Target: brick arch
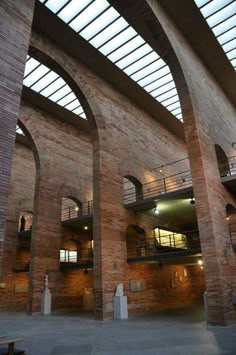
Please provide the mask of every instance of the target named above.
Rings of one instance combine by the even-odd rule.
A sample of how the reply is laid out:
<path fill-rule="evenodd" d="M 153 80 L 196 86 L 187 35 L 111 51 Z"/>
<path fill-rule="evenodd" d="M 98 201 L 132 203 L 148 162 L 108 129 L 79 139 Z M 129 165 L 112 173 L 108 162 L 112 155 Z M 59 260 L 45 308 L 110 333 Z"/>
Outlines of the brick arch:
<path fill-rule="evenodd" d="M 31 37 L 31 41 L 29 49 L 29 54 L 42 63 L 46 65 L 57 73 L 63 78 L 73 91 L 82 105 L 92 131 L 91 132 L 93 140 L 98 141 L 100 145 L 107 145 L 107 139 L 105 134 L 106 130 L 106 125 L 101 107 L 95 96 L 94 91 L 85 76 L 81 72 L 80 67 L 82 68 L 81 64 L 75 61 L 68 55 L 63 52 L 55 45 L 52 50 L 51 46 L 33 31 Z"/>
<path fill-rule="evenodd" d="M 151 46 L 165 62 L 169 67 L 174 80 L 179 97 L 184 120 L 191 110 L 193 113 L 189 91 L 181 65 L 171 42 L 166 32 L 159 19 L 152 10 L 152 6 L 154 1 L 150 0 L 145 1 L 141 0 L 125 0 L 125 11 L 119 0 L 109 0 L 116 8 L 121 8 L 128 18 L 128 21 Z M 127 14 L 135 14 L 134 16 Z"/>
<path fill-rule="evenodd" d="M 156 2 L 151 0 L 144 2 L 142 0 L 138 0 L 134 3 L 137 9 L 144 20 L 145 24 L 148 28 L 152 35 L 152 46 L 166 63 L 169 67 L 174 80 L 179 97 L 180 102 L 183 116 L 184 123 L 192 117 L 194 112 L 191 98 L 190 93 L 183 69 L 177 53 L 163 23 L 160 9 L 156 6 Z M 132 3 L 132 0 L 127 0 L 131 3 Z M 145 37 L 145 32 L 143 34 Z"/>
<path fill-rule="evenodd" d="M 130 177 L 137 180 L 141 185 L 144 178 L 144 168 L 135 162 L 133 160 L 130 156 L 129 158 L 122 160 L 119 165 L 119 175 L 122 177 Z"/>
<path fill-rule="evenodd" d="M 215 144 L 215 149 L 218 166 L 219 170 L 220 176 L 226 176 L 227 174 L 230 170 L 229 164 L 227 156 L 225 152 L 221 146 L 217 144 Z"/>
<path fill-rule="evenodd" d="M 232 215 L 230 214 L 235 214 L 236 212 L 236 208 L 233 204 L 229 203 L 227 203 L 227 205 L 225 207 L 227 216 Z"/>
<path fill-rule="evenodd" d="M 36 178 L 40 173 L 40 160 L 39 149 L 38 149 L 35 137 L 35 132 L 33 132 L 29 124 L 27 124 L 27 118 L 21 115 L 20 116 L 18 119 L 18 125 L 25 135 L 26 139 L 28 142 L 32 150 L 35 162 L 36 168 Z"/>
<path fill-rule="evenodd" d="M 62 184 L 59 188 L 57 192 L 57 200 L 60 201 L 63 197 L 71 199 L 79 205 L 83 202 L 83 198 L 79 188 L 70 186 L 65 185 L 67 184 Z"/>
<path fill-rule="evenodd" d="M 16 218 L 18 218 L 20 213 L 25 211 L 33 214 L 33 200 L 31 204 L 28 199 L 24 198 L 17 201 L 17 203 L 15 207 L 14 214 Z"/>

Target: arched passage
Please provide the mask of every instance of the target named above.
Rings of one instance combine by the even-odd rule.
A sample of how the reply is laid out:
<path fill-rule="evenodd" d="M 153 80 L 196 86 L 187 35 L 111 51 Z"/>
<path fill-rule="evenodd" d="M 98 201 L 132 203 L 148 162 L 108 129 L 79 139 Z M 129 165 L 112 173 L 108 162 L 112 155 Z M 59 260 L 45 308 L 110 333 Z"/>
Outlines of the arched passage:
<path fill-rule="evenodd" d="M 66 65 L 59 51 L 54 48 L 53 56 L 52 58 L 50 50 L 46 43 L 42 43 L 35 33 L 32 32 L 31 40 L 31 44 L 29 48 L 29 55 L 48 67 L 48 68 L 52 70 L 62 78 L 63 78 L 80 102 L 85 113 L 91 130 L 93 138 L 97 140 L 101 143 L 101 138 L 102 132 L 106 131 L 106 125 L 104 121 L 101 109 L 96 99 L 93 95 L 92 90 L 81 74 L 79 75 L 75 62 L 68 57 L 68 61 Z M 107 141 L 104 135 L 103 140 L 102 139 L 103 144 Z"/>
<path fill-rule="evenodd" d="M 62 197 L 61 219 L 61 221 L 69 220 L 77 217 L 81 215 L 82 215 L 82 205 L 81 201 L 79 201 L 71 197 Z"/>
<path fill-rule="evenodd" d="M 142 200 L 143 199 L 143 195 L 142 184 L 137 178 L 131 175 L 125 175 L 123 178 L 124 198 L 124 203 L 126 204 L 134 202 L 138 200 Z"/>
<path fill-rule="evenodd" d="M 215 144 L 215 149 L 216 155 L 219 171 L 221 177 L 226 176 L 230 171 L 230 169 L 228 159 L 224 151 L 219 144 Z"/>
<path fill-rule="evenodd" d="M 7 286 L 8 298 L 3 293 L 0 297 L 0 302 L 3 307 L 15 309 L 25 309 L 28 299 L 28 294 L 25 290 L 20 298 L 13 286 L 19 284 L 20 279 L 26 290 L 28 289 L 29 279 L 30 259 L 31 237 L 33 218 L 34 201 L 35 189 L 36 175 L 40 175 L 40 160 L 37 145 L 30 130 L 26 128 L 24 124 L 19 119 L 18 124 L 24 134 L 16 137 L 13 161 L 11 169 L 11 187 L 9 195 L 6 222 L 6 227 L 4 248 L 3 263 L 2 268 L 3 272 L 3 276 L 2 280 L 7 282 Z"/>
<path fill-rule="evenodd" d="M 110 148 L 108 145 L 108 138 L 106 135 L 106 126 L 102 110 L 94 93 L 86 79 L 79 70 L 79 64 L 69 57 L 63 54 L 56 46 L 51 59 L 51 48 L 46 41 L 42 41 L 32 34 L 32 44 L 34 44 L 35 51 L 40 53 L 41 62 L 43 57 L 50 61 L 54 71 L 60 73 L 61 77 L 66 78 L 73 92 L 78 94 L 78 97 L 84 108 L 90 126 L 89 131 L 92 139 L 94 156 L 93 162 L 94 166 L 94 188 L 95 212 L 93 216 L 94 224 L 94 236 L 95 240 L 94 255 L 95 263 L 100 263 L 101 258 L 101 254 L 110 254 L 110 247 L 115 252 L 120 249 L 117 244 L 123 244 L 123 240 L 116 240 L 116 245 L 111 243 L 108 245 L 100 242 L 102 238 L 106 238 L 105 233 L 111 234 L 115 230 L 109 231 L 103 229 L 104 220 L 107 214 L 101 213 L 101 209 L 106 209 L 110 211 L 110 205 L 103 203 L 105 196 L 103 192 L 104 186 L 102 180 L 105 176 L 103 170 L 109 160 Z M 46 254 L 44 254 L 44 264 L 42 269 L 40 262 L 41 255 L 36 260 L 39 266 L 34 265 L 34 270 L 40 267 L 41 273 L 32 275 L 32 279 L 36 279 L 31 289 L 30 313 L 39 311 L 40 303 L 39 295 L 37 291 L 39 286 L 44 278 L 47 270 L 52 270 L 49 274 L 50 286 L 52 290 L 56 285 L 56 275 L 59 263 L 58 252 L 54 253 L 50 252 L 50 248 L 55 247 L 55 251 L 60 247 L 55 235 L 59 233 L 60 226 L 54 222 L 59 219 L 60 215 L 59 211 L 55 212 L 55 208 L 58 208 L 57 202 L 53 196 L 55 185 L 49 174 L 53 164 L 50 165 L 47 159 L 44 159 L 43 170 L 39 182 L 39 188 L 37 202 L 37 217 L 38 229 L 34 236 L 35 239 L 34 248 L 38 248 L 37 254 L 40 254 L 39 247 L 41 241 L 46 230 L 46 224 L 50 224 L 47 242 L 48 246 Z M 104 301 L 109 303 L 109 316 L 111 313 L 112 303 L 108 299 L 113 297 L 113 292 L 111 292 L 111 286 L 107 287 L 106 278 L 112 268 L 95 268 L 96 276 L 95 289 L 97 304 L 96 311 L 98 314 L 97 318 L 104 319 L 108 312 L 108 308 L 105 306 Z M 112 281 L 115 287 L 117 280 L 124 279 L 123 268 L 119 268 L 119 271 L 114 272 L 114 277 Z M 47 202 L 50 213 L 46 219 L 40 208 Z M 51 194 L 51 201 L 46 197 L 46 193 Z M 119 225 L 119 217 L 114 216 L 117 220 L 116 224 Z M 47 156 L 43 150 L 43 155 Z M 24 119 L 28 120 L 25 115 Z M 118 231 L 119 235 L 121 239 L 121 235 Z M 108 298 L 105 294 L 109 294 Z M 49 61 L 47 64 L 49 68 Z M 40 232 L 42 235 L 40 239 Z"/>

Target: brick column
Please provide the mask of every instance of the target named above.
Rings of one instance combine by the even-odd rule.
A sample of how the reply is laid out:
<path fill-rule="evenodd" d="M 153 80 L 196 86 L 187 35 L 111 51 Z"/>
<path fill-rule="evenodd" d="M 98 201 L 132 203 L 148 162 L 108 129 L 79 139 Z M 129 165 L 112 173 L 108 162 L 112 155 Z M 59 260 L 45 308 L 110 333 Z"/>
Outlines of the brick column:
<path fill-rule="evenodd" d="M 0 5 L 0 53 L 0 78 L 0 134 L 0 276 L 1 274 L 1 268 L 5 228 L 5 219 L 11 168 L 12 156 L 15 143 L 15 132 L 19 111 L 21 96 L 23 77 L 26 58 L 28 50 L 34 6 L 34 0 L 1 0 Z"/>
<path fill-rule="evenodd" d="M 209 323 L 216 324 L 228 324 L 235 320 L 235 314 L 231 299 L 231 293 L 235 286 L 235 257 L 231 245 L 225 210 L 226 201 L 227 197 L 231 198 L 221 183 L 214 145 L 219 142 L 230 147 L 231 135 L 234 109 L 218 85 L 199 59 L 163 9 L 158 0 L 147 0 L 166 33 L 173 47 L 181 65 L 189 92 L 180 92 L 184 117 L 184 126 L 192 176 L 197 213 L 203 259 L 206 284 L 206 290 L 208 294 Z"/>
<path fill-rule="evenodd" d="M 35 200 L 34 205 L 34 215 L 31 240 L 29 289 L 28 313 L 32 314 L 40 312 L 41 291 L 44 284 L 45 275 L 49 274 L 49 287 L 52 291 L 56 284 L 56 280 L 59 269 L 59 265 L 61 225 L 61 202 L 57 196 L 57 185 L 56 178 L 52 176 L 52 172 L 50 168 L 50 162 L 42 161 L 40 176 L 36 184 Z"/>
<path fill-rule="evenodd" d="M 93 223 L 94 233 L 94 278 L 95 300 L 95 318 L 99 320 L 113 319 L 113 298 L 117 284 L 123 283 L 126 292 L 127 288 L 127 258 L 125 230 L 125 210 L 123 206 L 123 180 L 118 174 L 118 159 L 111 153 L 100 148 L 95 143 L 94 150 L 94 177 L 93 181 L 94 195 Z"/>

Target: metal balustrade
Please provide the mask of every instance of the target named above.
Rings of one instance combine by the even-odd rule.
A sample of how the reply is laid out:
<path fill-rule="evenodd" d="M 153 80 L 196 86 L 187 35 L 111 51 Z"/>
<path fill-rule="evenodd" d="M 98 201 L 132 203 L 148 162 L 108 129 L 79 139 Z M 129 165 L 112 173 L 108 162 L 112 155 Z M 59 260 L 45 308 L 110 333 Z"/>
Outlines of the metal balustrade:
<path fill-rule="evenodd" d="M 236 249 L 236 222 L 234 223 L 229 224 L 229 228 L 230 232 L 231 242 L 234 249 Z"/>
<path fill-rule="evenodd" d="M 231 176 L 235 174 L 236 174 L 236 156 L 231 156 L 233 157 L 229 157 L 228 160 L 228 168 L 229 168 L 227 172 L 226 176 Z"/>
<path fill-rule="evenodd" d="M 187 170 L 171 175 L 143 184 L 142 188 L 133 186 L 135 187 L 129 188 L 124 190 L 124 206 L 135 202 L 140 201 L 151 198 L 157 197 L 186 188 L 192 187 L 192 179 L 190 170 Z M 71 206 L 64 207 L 62 210 L 61 219 L 63 221 L 83 216 L 91 215 L 93 212 L 93 200 L 82 203 L 80 207 L 75 205 Z M 228 168 L 224 174 L 222 174 L 222 177 L 229 176 L 236 174 L 236 156 L 228 157 L 228 162 L 222 162 L 222 164 L 226 164 Z M 184 158 L 172 163 L 166 164 L 167 166 L 177 163 L 182 162 L 189 158 Z M 160 168 L 162 169 L 166 166 L 161 166 L 155 170 Z"/>
<path fill-rule="evenodd" d="M 182 172 L 178 173 L 149 182 L 142 185 L 142 189 L 135 187 L 130 188 L 124 190 L 124 203 L 125 205 L 146 199 L 151 198 L 162 195 L 172 192 L 187 188 L 192 186 L 192 179 L 190 169 Z M 218 162 L 219 168 L 224 165 L 224 173 L 221 174 L 221 177 L 230 176 L 236 174 L 236 156 L 231 156 L 226 161 Z M 179 160 L 175 162 L 181 162 L 187 159 L 187 158 Z M 161 166 L 161 171 L 166 166 Z M 166 165 L 176 164 L 174 162 Z M 158 168 L 154 169 L 157 170 Z"/>
<path fill-rule="evenodd" d="M 17 261 L 14 269 L 15 272 L 29 272 L 30 263 L 25 261 Z"/>
<path fill-rule="evenodd" d="M 63 208 L 62 209 L 61 216 L 61 220 L 63 221 L 72 219 L 77 218 L 83 216 L 91 215 L 93 212 L 93 201 L 91 200 L 83 203 L 79 206 L 74 206 L 76 205 L 71 206 L 67 206 Z"/>
<path fill-rule="evenodd" d="M 181 232 L 181 234 L 187 235 L 185 240 L 178 240 L 177 237 L 180 233 L 172 233 L 163 237 L 157 238 L 155 237 L 146 239 L 142 241 L 138 241 L 135 245 L 127 247 L 127 254 L 128 258 L 132 258 L 149 256 L 153 256 L 161 254 L 171 253 L 175 253 L 179 251 L 194 251 L 194 250 L 198 251 L 201 249 L 200 245 L 200 241 L 199 237 L 198 230 L 192 230 L 194 231 Z"/>
<path fill-rule="evenodd" d="M 60 252 L 60 262 L 63 263 L 82 263 L 82 264 L 93 260 L 93 248 L 89 247 L 89 248 L 80 249 L 71 251 L 73 250 L 61 249 Z"/>
<path fill-rule="evenodd" d="M 191 175 L 190 170 L 182 172 L 147 183 L 143 184 L 142 193 L 138 194 L 136 188 L 136 187 L 131 188 L 124 191 L 124 204 L 128 204 L 136 201 L 150 198 L 172 192 L 192 186 L 192 179 Z"/>

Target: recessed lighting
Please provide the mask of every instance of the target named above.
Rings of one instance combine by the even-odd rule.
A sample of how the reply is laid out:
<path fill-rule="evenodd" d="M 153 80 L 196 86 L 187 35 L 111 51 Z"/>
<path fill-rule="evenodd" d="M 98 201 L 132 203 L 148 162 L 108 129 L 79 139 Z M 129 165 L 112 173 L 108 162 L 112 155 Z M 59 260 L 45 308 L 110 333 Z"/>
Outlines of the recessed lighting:
<path fill-rule="evenodd" d="M 84 226 L 84 230 L 88 230 L 88 226 Z"/>
<path fill-rule="evenodd" d="M 159 209 L 156 207 L 154 210 L 154 214 L 157 215 L 160 213 Z"/>

